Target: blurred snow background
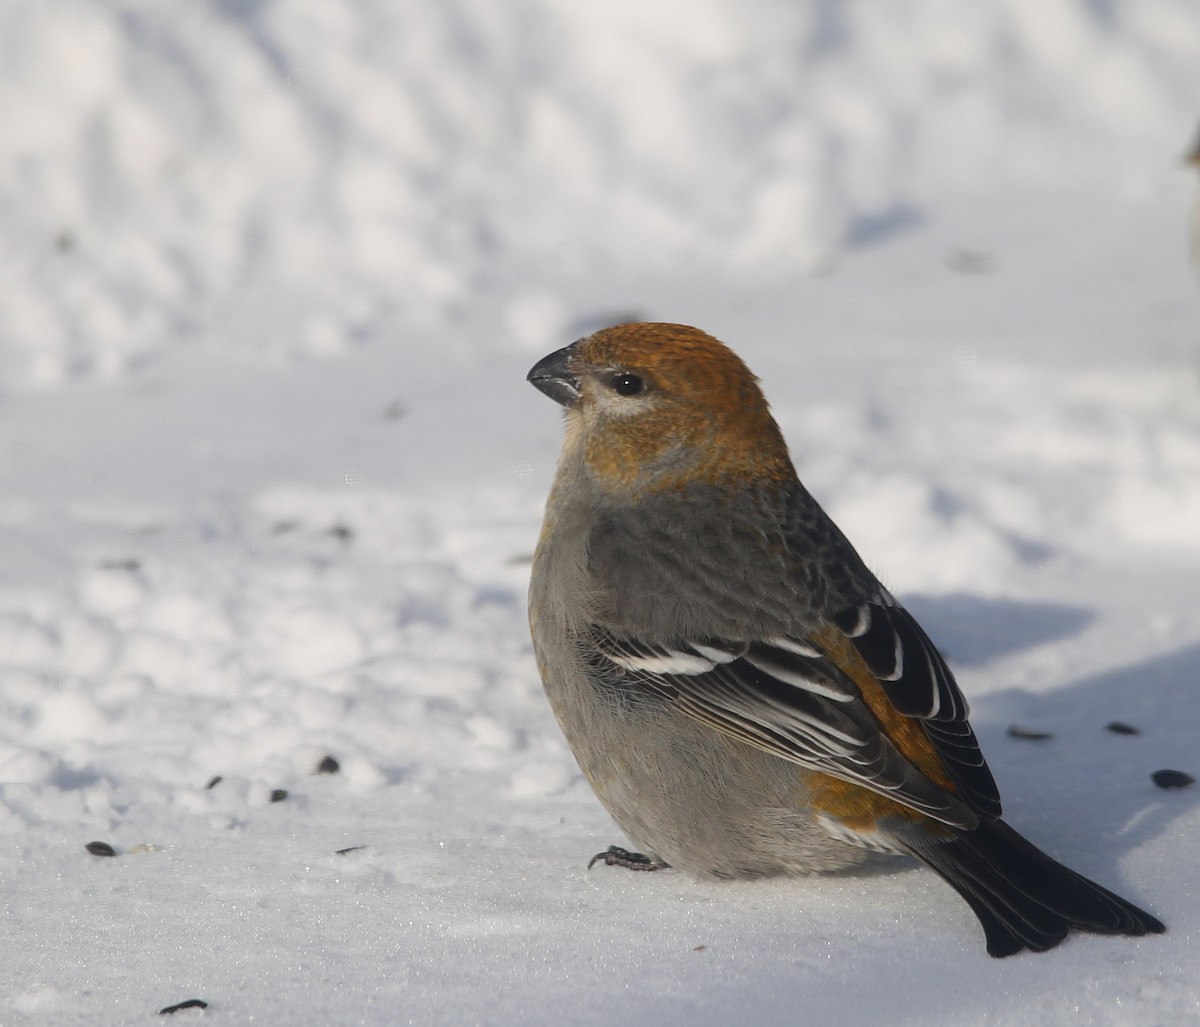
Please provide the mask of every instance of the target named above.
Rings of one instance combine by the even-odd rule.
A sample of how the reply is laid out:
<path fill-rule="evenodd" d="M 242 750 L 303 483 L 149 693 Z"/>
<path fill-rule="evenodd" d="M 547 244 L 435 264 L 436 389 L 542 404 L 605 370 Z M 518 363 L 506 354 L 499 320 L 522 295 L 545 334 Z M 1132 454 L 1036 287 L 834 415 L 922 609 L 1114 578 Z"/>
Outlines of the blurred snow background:
<path fill-rule="evenodd" d="M 1197 792 L 1155 790 L 1151 770 L 1197 771 L 1200 548 L 1200 297 L 1187 249 L 1196 182 L 1180 163 L 1200 116 L 1200 16 L 1191 0 L 819 2 L 549 3 L 226 0 L 165 6 L 145 0 L 0 1 L 0 685 L 0 889 L 5 909 L 0 1023 L 140 1023 L 181 998 L 206 998 L 210 1017 L 292 1023 L 657 1022 L 1190 1023 L 1200 1017 L 1195 952 Z M 629 317 L 694 322 L 732 343 L 762 378 L 808 485 L 956 663 L 1013 823 L 1062 859 L 1161 914 L 1172 933 L 1142 942 L 1079 938 L 1049 956 L 990 962 L 970 912 L 932 876 L 920 872 L 722 887 L 582 867 L 617 834 L 580 779 L 540 694 L 523 620 L 527 566 L 559 440 L 556 410 L 523 382 L 532 360 L 611 319 Z M 1054 734 L 1041 744 L 1007 738 L 1010 723 Z M 1142 729 L 1128 738 L 1103 731 L 1116 718 Z M 115 860 L 86 854 L 91 840 L 113 844 Z"/>
<path fill-rule="evenodd" d="M 5 380 L 54 384 L 142 369 L 182 346 L 210 346 L 280 358 L 327 354 L 492 310 L 498 335 L 537 347 L 559 338 L 585 296 L 619 290 L 613 300 L 646 302 L 623 287 L 651 275 L 687 282 L 700 271 L 751 289 L 784 286 L 799 274 L 942 219 L 948 206 L 990 207 L 1020 191 L 1101 197 L 1128 208 L 1163 190 L 1195 119 L 1197 16 L 1190 1 L 957 4 L 936 0 L 890 4 L 815 2 L 558 5 L 541 0 L 420 2 L 228 0 L 163 7 L 152 0 L 8 0 L 1 9 L 0 211 L 7 284 L 1 324 Z"/>

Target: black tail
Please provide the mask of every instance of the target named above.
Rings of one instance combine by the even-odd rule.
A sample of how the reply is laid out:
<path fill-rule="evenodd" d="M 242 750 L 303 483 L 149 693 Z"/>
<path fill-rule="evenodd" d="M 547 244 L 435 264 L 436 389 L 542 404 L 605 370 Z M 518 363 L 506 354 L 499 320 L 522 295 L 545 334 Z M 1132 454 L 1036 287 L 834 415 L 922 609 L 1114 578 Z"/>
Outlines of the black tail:
<path fill-rule="evenodd" d="M 960 832 L 954 840 L 911 851 L 955 889 L 972 908 L 985 930 L 988 954 L 1000 958 L 1024 950 L 1045 951 L 1061 943 L 1071 929 L 1107 934 L 1140 935 L 1165 932 L 1165 926 L 1155 917 L 1050 858 L 1002 821 L 982 822 L 977 828 Z"/>

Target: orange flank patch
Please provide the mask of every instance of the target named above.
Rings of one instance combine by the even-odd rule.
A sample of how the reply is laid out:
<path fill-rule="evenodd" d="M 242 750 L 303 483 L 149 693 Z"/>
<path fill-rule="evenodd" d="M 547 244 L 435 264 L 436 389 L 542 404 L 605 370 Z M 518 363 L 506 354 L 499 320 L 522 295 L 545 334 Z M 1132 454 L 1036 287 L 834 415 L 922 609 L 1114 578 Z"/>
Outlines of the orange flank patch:
<path fill-rule="evenodd" d="M 818 772 L 804 772 L 804 783 L 810 804 L 850 830 L 870 835 L 881 819 L 897 818 L 934 823 L 929 817 L 905 805 L 861 786 Z"/>

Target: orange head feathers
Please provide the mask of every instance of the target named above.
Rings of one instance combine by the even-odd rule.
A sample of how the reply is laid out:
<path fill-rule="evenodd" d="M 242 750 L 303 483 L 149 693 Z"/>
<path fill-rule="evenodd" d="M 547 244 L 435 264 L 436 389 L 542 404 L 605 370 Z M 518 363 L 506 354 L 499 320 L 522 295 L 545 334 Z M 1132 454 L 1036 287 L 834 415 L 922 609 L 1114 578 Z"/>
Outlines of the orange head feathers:
<path fill-rule="evenodd" d="M 634 492 L 659 492 L 692 483 L 745 482 L 790 482 L 796 479 L 787 448 L 754 376 L 739 357 L 718 340 L 695 328 L 667 323 L 632 323 L 606 328 L 542 359 L 529 373 L 528 380 L 567 409 L 568 423 L 565 451 L 581 457 L 586 469 L 602 488 Z"/>

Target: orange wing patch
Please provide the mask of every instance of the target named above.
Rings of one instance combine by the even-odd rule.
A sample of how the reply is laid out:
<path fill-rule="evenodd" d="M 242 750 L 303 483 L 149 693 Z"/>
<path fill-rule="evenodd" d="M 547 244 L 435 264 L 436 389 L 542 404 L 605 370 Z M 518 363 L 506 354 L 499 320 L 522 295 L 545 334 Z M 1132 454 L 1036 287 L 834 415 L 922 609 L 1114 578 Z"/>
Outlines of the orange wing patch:
<path fill-rule="evenodd" d="M 926 735 L 919 721 L 897 711 L 848 638 L 839 631 L 831 628 L 814 634 L 811 640 L 856 683 L 866 704 L 880 723 L 881 729 L 901 754 L 919 771 L 950 794 L 957 795 L 957 789 L 949 776 L 938 752 Z M 812 773 L 806 781 L 813 804 L 834 816 L 848 827 L 868 831 L 880 817 L 899 816 L 908 819 L 927 819 L 925 815 L 874 791 L 824 774 Z"/>

